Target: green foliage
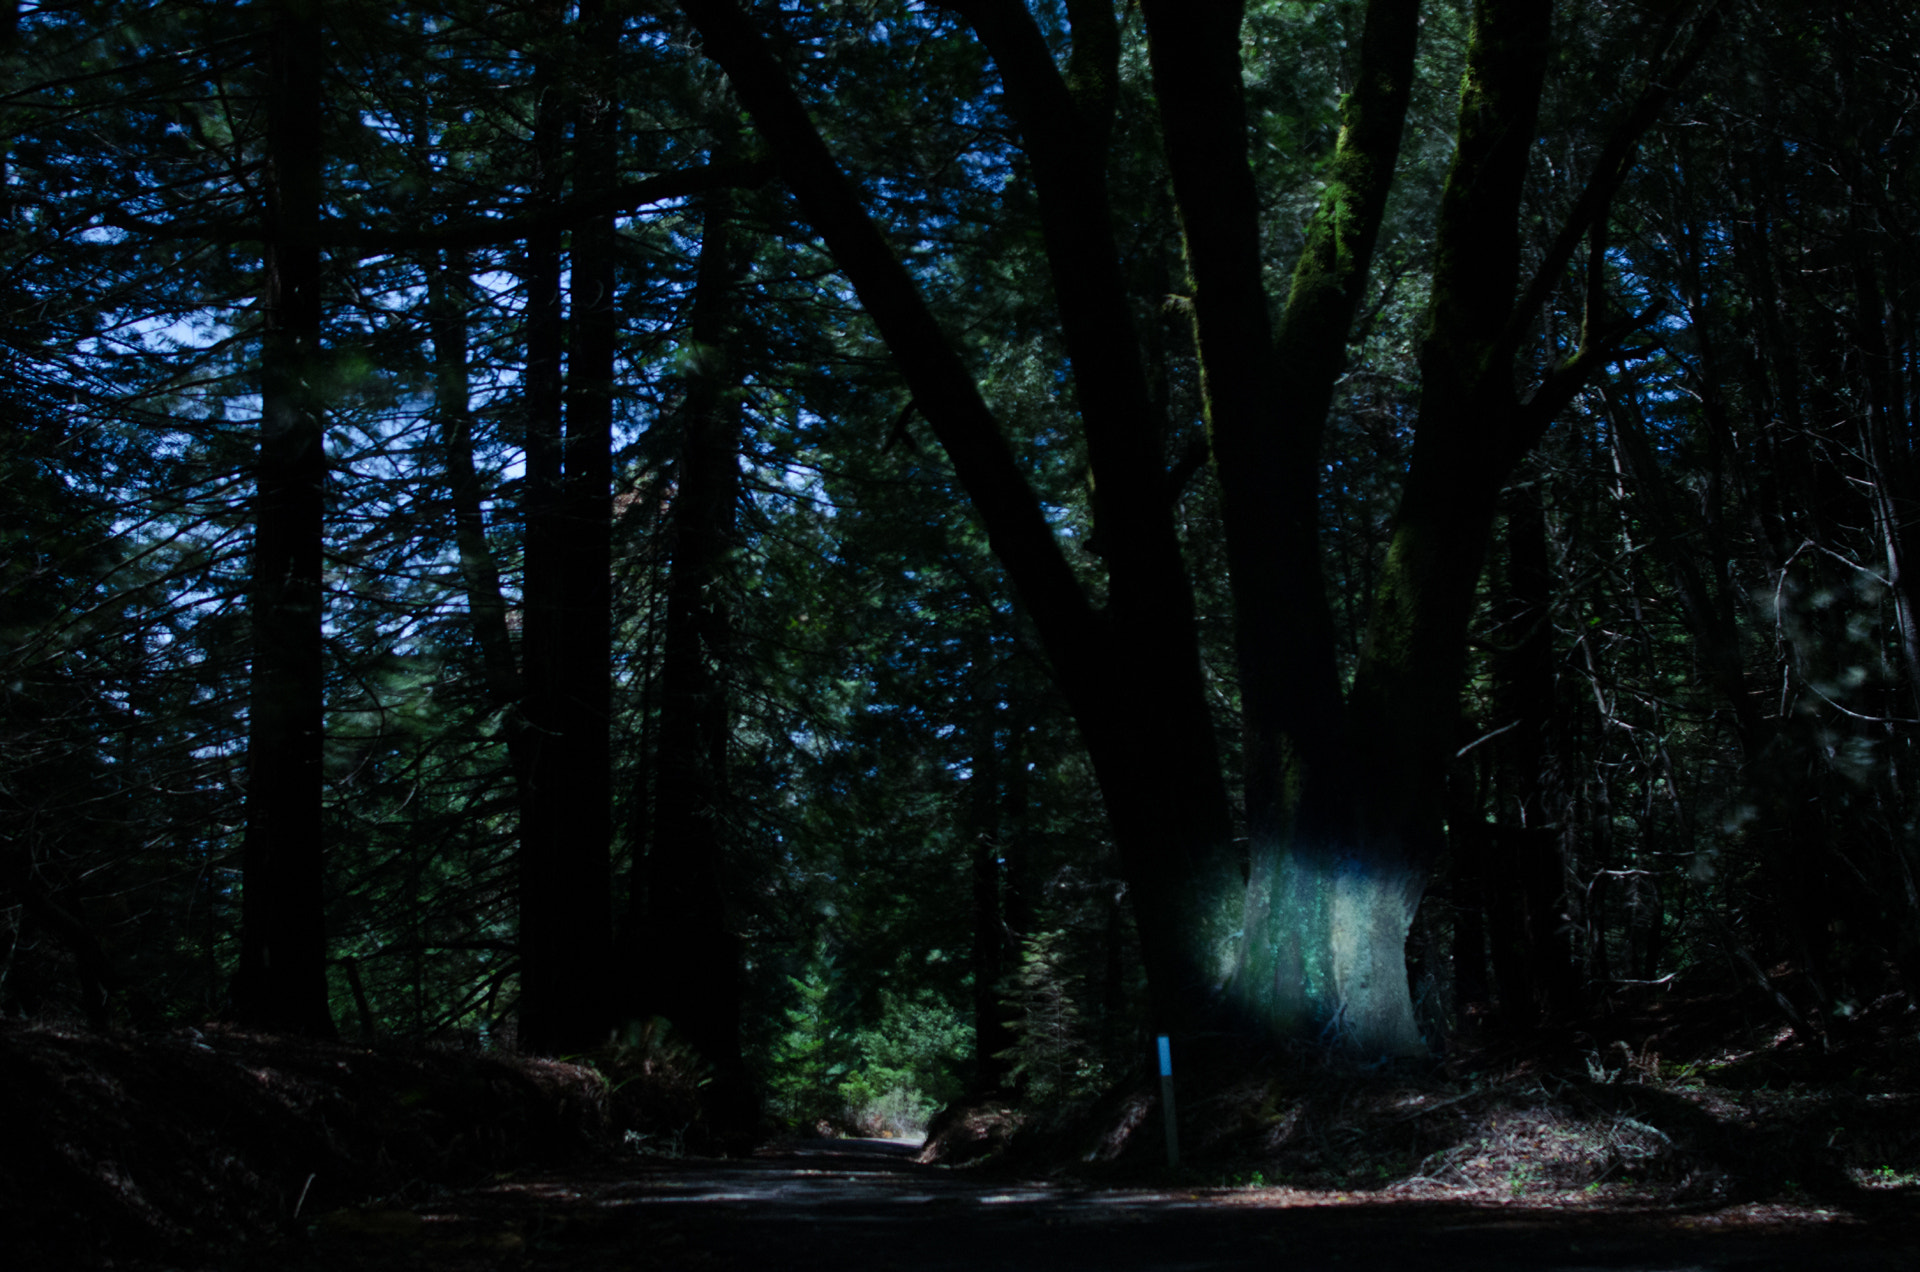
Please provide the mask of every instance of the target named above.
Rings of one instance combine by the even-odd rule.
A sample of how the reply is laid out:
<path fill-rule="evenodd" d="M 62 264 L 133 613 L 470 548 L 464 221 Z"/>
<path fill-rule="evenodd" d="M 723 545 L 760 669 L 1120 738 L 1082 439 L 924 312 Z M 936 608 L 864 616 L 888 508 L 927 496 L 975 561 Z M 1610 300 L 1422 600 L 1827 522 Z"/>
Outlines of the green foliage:
<path fill-rule="evenodd" d="M 800 975 L 785 977 L 791 997 L 782 1014 L 785 1024 L 768 1051 L 766 1080 L 771 1114 L 788 1125 L 811 1128 L 821 1124 L 866 1135 L 911 1136 L 919 1134 L 934 1111 L 962 1093 L 961 1066 L 972 1050 L 972 1028 L 948 1001 L 927 985 L 906 993 L 880 990 L 878 1015 L 868 1024 L 857 1023 L 857 1003 L 831 952 L 819 941 Z"/>
<path fill-rule="evenodd" d="M 841 1019 L 845 1002 L 835 1000 L 841 981 L 825 943 L 817 941 L 801 975 L 785 977 L 793 998 L 783 1012 L 784 1028 L 775 1036 L 768 1060 L 766 1083 L 769 1113 L 788 1125 L 811 1128 L 820 1123 L 837 1121 L 842 1111 L 837 1085 L 848 1071 L 853 1057 L 851 1038 Z"/>
<path fill-rule="evenodd" d="M 1913 495 L 1900 350 L 1910 350 L 1915 166 L 1904 107 L 1920 78 L 1903 13 L 1886 7 L 1744 8 L 1612 205 L 1593 265 L 1613 310 L 1660 313 L 1623 351 L 1620 375 L 1571 408 L 1523 475 L 1544 506 L 1555 583 L 1547 610 L 1515 625 L 1498 606 L 1509 573 L 1497 546 L 1474 627 L 1474 668 L 1455 778 L 1463 816 L 1513 819 L 1531 766 L 1553 796 L 1527 823 L 1557 826 L 1568 907 L 1554 909 L 1590 989 L 1728 959 L 1824 965 L 1793 993 L 1837 1031 L 1897 962 L 1920 985 L 1910 598 L 1886 566 Z M 88 2 L 20 8 L 5 52 L 0 504 L 0 1006 L 70 1011 L 77 943 L 27 915 L 20 876 L 84 921 L 122 980 L 116 1019 L 170 1020 L 220 1011 L 239 911 L 235 849 L 245 783 L 248 514 L 256 433 L 262 60 L 249 5 L 127 6 Z M 1126 995 L 1094 1005 L 1091 906 L 1035 881 L 1111 867 L 1089 765 L 962 489 L 841 276 L 777 182 L 742 190 L 739 379 L 753 418 L 720 672 L 730 692 L 729 911 L 746 943 L 756 1055 L 782 1120 L 907 1127 L 958 1092 L 972 1043 L 967 1002 L 968 721 L 990 702 L 1000 745 L 1025 768 L 1002 779 L 1003 890 L 1030 911 L 1019 968 L 1006 980 L 1015 1079 L 1035 1106 L 1083 1101 L 1114 1073 Z M 515 808 L 501 705 L 487 690 L 449 526 L 444 424 L 431 405 L 427 269 L 467 271 L 471 445 L 504 606 L 518 603 L 526 373 L 519 241 L 374 250 L 381 238 L 528 214 L 531 63 L 560 37 L 531 11 L 456 3 L 437 11 L 328 7 L 327 254 L 329 930 L 334 1017 L 373 1035 L 491 1030 L 513 998 Z M 1090 549 L 1089 461 L 1029 178 L 981 44 L 945 9 L 889 1 L 785 16 L 798 87 L 953 338 L 1096 605 L 1108 564 Z M 1413 115 L 1373 282 L 1327 430 L 1317 508 L 1342 666 L 1358 658 L 1411 450 L 1431 247 L 1472 5 L 1426 6 Z M 620 612 L 614 682 L 623 880 L 642 874 L 666 543 L 694 246 L 688 207 L 670 199 L 620 217 Z M 1316 207 L 1343 198 L 1330 166 L 1362 5 L 1250 4 L 1242 53 L 1270 292 L 1278 295 Z M 1125 5 L 1108 185 L 1135 324 L 1163 412 L 1168 469 L 1198 431 L 1200 389 L 1139 10 Z M 1529 182 L 1528 260 L 1576 197 L 1645 63 L 1654 5 L 1568 6 Z M 739 112 L 671 10 L 627 13 L 619 179 L 636 184 L 713 157 L 711 119 Z M 1202 471 L 1180 493 L 1177 510 L 1228 767 L 1241 734 L 1218 485 Z M 1552 753 L 1516 761 L 1495 662 L 1535 630 L 1549 637 Z M 1539 313 L 1531 375 L 1570 353 L 1588 281 L 1586 252 Z M 1700 601 L 1725 627 L 1735 671 L 1716 686 Z M 1046 4 L 1038 17 L 1056 51 L 1072 46 L 1069 15 Z M 1473 897 L 1444 875 L 1428 895 L 1465 913 Z M 1699 596 L 1683 593 L 1679 558 L 1709 563 Z M 1623 462 L 1625 427 L 1646 434 L 1647 469 Z"/>
<path fill-rule="evenodd" d="M 854 1039 L 855 1067 L 837 1087 L 850 1123 L 867 1134 L 917 1137 L 936 1110 L 960 1096 L 964 1086 L 959 1067 L 972 1051 L 974 1030 L 961 1015 L 932 989 L 923 987 L 909 996 L 886 990 L 881 991 L 882 1015 L 875 1026 L 857 1031 Z"/>
<path fill-rule="evenodd" d="M 1056 930 L 1036 933 L 1027 940 L 1020 967 L 1010 977 L 1003 999 L 1013 1014 L 1007 1023 L 1017 1041 L 1002 1054 L 1009 1062 L 1009 1074 L 1031 1106 L 1056 1109 L 1075 1105 L 1097 1095 L 1108 1076 L 1108 1067 L 1097 1046 L 1097 1038 L 1081 1006 L 1086 990 L 1085 977 L 1076 970 L 1067 932 Z"/>
<path fill-rule="evenodd" d="M 704 1093 L 711 1083 L 711 1068 L 678 1036 L 664 1019 L 656 1017 L 645 1021 L 631 1021 L 614 1032 L 607 1045 L 580 1058 L 605 1078 L 615 1117 L 630 1150 L 641 1154 L 679 1156 L 691 1147 L 697 1151 L 711 1146 L 706 1135 Z"/>

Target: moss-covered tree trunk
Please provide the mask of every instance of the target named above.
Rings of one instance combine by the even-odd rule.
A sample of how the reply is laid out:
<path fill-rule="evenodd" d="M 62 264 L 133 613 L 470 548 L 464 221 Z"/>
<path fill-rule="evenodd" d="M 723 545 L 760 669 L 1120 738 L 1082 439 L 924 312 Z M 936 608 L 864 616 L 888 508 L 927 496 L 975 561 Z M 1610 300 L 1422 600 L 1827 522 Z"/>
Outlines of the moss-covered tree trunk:
<path fill-rule="evenodd" d="M 1431 326 L 1422 352 L 1422 398 L 1413 453 L 1341 733 L 1294 732 L 1289 745 L 1305 754 L 1323 748 L 1338 761 L 1305 765 L 1290 836 L 1255 865 L 1264 876 L 1249 892 L 1245 1003 L 1251 1012 L 1267 1003 L 1273 1024 L 1289 1036 L 1316 1036 L 1361 1055 L 1411 1055 L 1424 1050 L 1406 976 L 1405 939 L 1441 843 L 1447 764 L 1455 747 L 1468 624 L 1497 500 L 1506 475 L 1531 443 L 1514 401 L 1512 349 L 1502 350 L 1517 288 L 1520 198 L 1548 50 L 1549 0 L 1483 0 L 1475 8 L 1453 168 L 1442 199 L 1436 234 Z"/>
<path fill-rule="evenodd" d="M 1250 841 L 1249 883 L 1237 916 L 1232 999 L 1238 1027 L 1297 1040 L 1349 1039 L 1363 1051 L 1417 1050 L 1404 969 L 1404 934 L 1425 875 L 1394 851 L 1381 851 L 1359 819 L 1360 759 L 1341 698 L 1318 539 L 1318 470 L 1324 423 L 1390 191 L 1411 85 L 1418 24 L 1418 0 L 1376 0 L 1367 7 L 1356 87 L 1346 100 L 1334 163 L 1276 332 L 1261 279 L 1259 205 L 1248 156 L 1238 4 L 1149 3 L 1144 5 L 1170 169 L 1187 249 L 1208 421 L 1222 493 L 1246 738 L 1245 794 Z"/>
<path fill-rule="evenodd" d="M 681 0 L 772 150 L 778 169 L 875 321 L 976 509 L 1036 630 L 1091 756 L 1128 881 L 1157 1028 L 1216 1024 L 1229 982 L 1240 1028 L 1387 1055 L 1422 1050 L 1406 981 L 1404 939 L 1438 845 L 1445 764 L 1453 742 L 1469 612 L 1502 477 L 1607 353 L 1601 330 L 1521 403 L 1513 389 L 1518 340 L 1623 176 L 1658 93 L 1643 93 L 1517 304 L 1520 192 L 1546 58 L 1550 0 L 1482 0 L 1476 6 L 1455 169 L 1443 202 L 1418 442 L 1358 679 L 1342 700 L 1317 535 L 1320 441 L 1393 176 L 1413 73 L 1419 0 L 1369 0 L 1357 74 L 1321 208 L 1311 227 L 1276 334 L 1262 280 L 1260 206 L 1249 161 L 1239 2 L 1144 0 L 1156 99 L 1190 269 L 1203 392 L 1223 499 L 1244 714 L 1251 887 L 1244 886 L 1200 663 L 1192 592 L 1171 514 L 1177 490 L 1114 246 L 1105 168 L 1121 37 L 1113 4 L 1068 0 L 1071 51 L 1060 66 L 1027 8 L 1015 0 L 948 0 L 991 55 L 1026 157 L 1094 480 L 1095 547 L 1107 565 L 1108 603 L 1095 608 L 1072 574 L 972 377 L 818 135 L 769 44 L 734 0 Z"/>
<path fill-rule="evenodd" d="M 1168 419 L 1153 392 L 1116 242 L 1107 171 L 1109 142 L 1119 85 L 1120 32 L 1114 7 L 1102 0 L 1069 5 L 1074 44 L 1063 66 L 1057 64 L 1025 6 L 1008 0 L 957 5 L 993 59 L 1031 166 L 1043 241 L 1087 446 L 1093 493 L 1094 532 L 1089 543 L 1107 567 L 1107 602 L 1090 631 L 1074 632 L 1064 622 L 1042 626 L 1043 641 L 1093 762 L 1138 923 L 1155 1028 L 1178 1030 L 1196 1026 L 1213 1008 L 1229 976 L 1232 933 L 1238 924 L 1239 860 L 1231 841 L 1230 809 L 1202 675 L 1192 587 L 1173 519 L 1178 491 L 1168 473 Z"/>
<path fill-rule="evenodd" d="M 1653 80 L 1603 150 L 1590 181 L 1526 289 L 1519 282 L 1523 184 L 1550 50 L 1551 0 L 1479 0 L 1475 5 L 1452 167 L 1439 210 L 1416 442 L 1358 665 L 1344 703 L 1338 691 L 1315 529 L 1320 433 L 1390 183 L 1412 70 L 1417 4 L 1380 0 L 1369 4 L 1356 91 L 1350 94 L 1327 193 L 1309 234 L 1270 356 L 1260 345 L 1265 301 L 1258 291 L 1257 236 L 1238 83 L 1238 6 L 1147 1 L 1154 73 L 1195 287 L 1196 326 L 1227 519 L 1247 741 L 1246 792 L 1252 857 L 1233 1002 L 1245 1027 L 1371 1057 L 1424 1051 L 1406 976 L 1405 940 L 1442 839 L 1446 769 L 1455 749 L 1469 617 L 1502 484 L 1550 420 L 1603 362 L 1626 327 L 1606 322 L 1596 281 L 1580 350 L 1521 398 L 1515 362 L 1532 317 L 1560 281 L 1580 240 L 1603 223 L 1612 193 L 1631 165 L 1634 144 L 1670 88 Z"/>

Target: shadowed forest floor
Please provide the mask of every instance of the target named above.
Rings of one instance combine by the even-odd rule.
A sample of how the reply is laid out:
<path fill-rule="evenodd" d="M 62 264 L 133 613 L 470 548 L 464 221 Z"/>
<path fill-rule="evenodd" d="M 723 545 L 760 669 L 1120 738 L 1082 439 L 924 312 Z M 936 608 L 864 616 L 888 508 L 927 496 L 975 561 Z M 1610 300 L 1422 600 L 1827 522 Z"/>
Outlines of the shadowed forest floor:
<path fill-rule="evenodd" d="M 685 1077 L 643 1055 L 609 1054 L 581 1064 L 430 1048 L 301 1042 L 212 1029 L 123 1036 L 45 1024 L 0 1025 L 1 1243 L 28 1266 L 159 1269 L 506 1268 L 1228 1268 L 1282 1260 L 1294 1268 L 1912 1268 L 1920 1265 L 1920 1015 L 1896 999 L 1875 1005 L 1841 1037 L 1807 1041 L 1674 995 L 1612 1019 L 1604 1041 L 1590 1030 L 1458 1047 L 1444 1072 L 1339 1074 L 1226 1051 L 1192 1056 L 1182 1071 L 1184 1168 L 1168 1172 L 1153 1088 L 1119 1089 L 1097 1106 L 1034 1120 L 989 1103 L 952 1113 L 925 1148 L 872 1140 L 807 1140 L 714 1157 Z"/>

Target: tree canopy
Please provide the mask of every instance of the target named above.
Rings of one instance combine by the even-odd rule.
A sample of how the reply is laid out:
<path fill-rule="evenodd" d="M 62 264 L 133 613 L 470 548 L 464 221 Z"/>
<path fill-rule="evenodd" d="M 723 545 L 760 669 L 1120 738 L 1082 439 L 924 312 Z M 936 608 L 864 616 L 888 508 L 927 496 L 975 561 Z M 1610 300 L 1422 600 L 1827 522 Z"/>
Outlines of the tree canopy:
<path fill-rule="evenodd" d="M 1902 5 L 1520 0 L 758 2 L 315 4 L 305 0 L 15 5 L 0 37 L 0 341 L 0 912 L 4 1009 L 150 1024 L 221 1014 L 272 1030 L 478 1037 L 553 1053 L 669 1033 L 709 1067 L 731 1118 L 918 1117 L 971 1088 L 1075 1101 L 1140 1058 L 1145 1033 L 1232 1034 L 1362 1061 L 1427 1054 L 1487 1017 L 1524 1030 L 1699 965 L 1730 966 L 1796 1032 L 1822 1038 L 1883 992 L 1920 989 L 1920 588 L 1913 234 L 1920 33 Z"/>

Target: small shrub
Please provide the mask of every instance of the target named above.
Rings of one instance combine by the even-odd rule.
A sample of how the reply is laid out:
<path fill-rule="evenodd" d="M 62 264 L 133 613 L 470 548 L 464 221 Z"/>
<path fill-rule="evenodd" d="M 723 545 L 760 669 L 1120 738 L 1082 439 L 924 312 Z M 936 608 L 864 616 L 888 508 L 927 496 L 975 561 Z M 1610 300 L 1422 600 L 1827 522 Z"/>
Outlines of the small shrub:
<path fill-rule="evenodd" d="M 846 1120 L 864 1137 L 922 1139 L 931 1118 L 941 1106 L 913 1087 L 895 1084 L 877 1093 L 861 1079 L 842 1084 L 841 1091 L 847 1102 Z"/>

